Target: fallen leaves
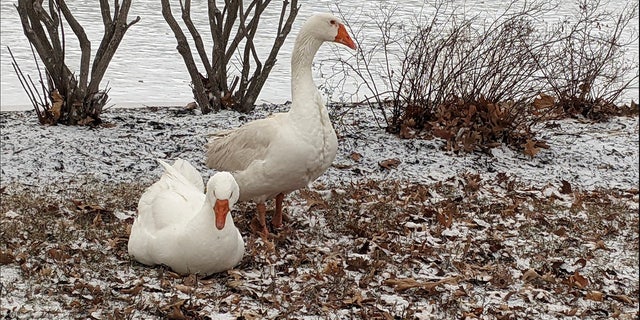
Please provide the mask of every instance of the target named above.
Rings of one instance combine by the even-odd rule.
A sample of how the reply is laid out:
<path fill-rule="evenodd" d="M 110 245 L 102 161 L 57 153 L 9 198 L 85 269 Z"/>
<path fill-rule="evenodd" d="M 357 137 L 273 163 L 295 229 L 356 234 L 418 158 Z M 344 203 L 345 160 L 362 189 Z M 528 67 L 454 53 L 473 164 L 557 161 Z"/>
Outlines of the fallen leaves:
<path fill-rule="evenodd" d="M 140 282 L 136 283 L 133 287 L 125 289 L 121 289 L 120 292 L 131 295 L 137 295 L 142 291 L 144 283 L 143 281 L 138 281 Z"/>
<path fill-rule="evenodd" d="M 379 166 L 385 169 L 389 170 L 397 168 L 398 166 L 401 162 L 400 160 L 396 158 L 391 158 L 393 159 L 389 159 L 383 160 L 379 162 Z"/>
<path fill-rule="evenodd" d="M 534 140 L 528 139 L 525 144 L 521 145 L 524 149 L 524 154 L 530 156 L 532 159 L 540 150 L 540 148 L 536 147 L 536 143 Z"/>
<path fill-rule="evenodd" d="M 53 123 L 57 123 L 61 115 L 61 111 L 63 103 L 64 103 L 64 99 L 60 94 L 57 89 L 54 89 L 51 93 L 50 97 L 52 101 L 52 105 L 50 110 L 53 116 Z"/>
<path fill-rule="evenodd" d="M 320 193 L 316 192 L 306 189 L 303 189 L 299 190 L 300 195 L 306 202 L 307 207 L 310 209 L 317 209 L 326 208 L 327 206 L 326 202 L 320 194 Z"/>
<path fill-rule="evenodd" d="M 52 299 L 60 295 L 73 314 L 95 309 L 94 316 L 109 317 L 104 310 L 113 310 L 113 317 L 195 319 L 219 313 L 258 319 L 277 313 L 295 318 L 301 315 L 336 315 L 346 311 L 364 315 L 371 310 L 380 311 L 380 317 L 400 317 L 431 308 L 436 317 L 454 313 L 472 318 L 514 319 L 526 309 L 541 315 L 597 317 L 605 313 L 626 316 L 638 303 L 632 298 L 634 281 L 612 266 L 603 267 L 596 255 L 609 254 L 597 249 L 607 244 L 608 250 L 619 250 L 614 244 L 621 231 L 606 231 L 613 226 L 632 226 L 632 211 L 613 206 L 620 201 L 635 201 L 633 193 L 609 194 L 581 191 L 577 187 L 551 183 L 554 192 L 565 199 L 544 196 L 544 190 L 520 183 L 503 175 L 496 175 L 496 179 L 480 179 L 479 175 L 467 173 L 437 184 L 406 185 L 400 182 L 372 181 L 351 184 L 340 192 L 303 190 L 292 195 L 290 210 L 291 227 L 282 241 L 269 250 L 253 234 L 244 234 L 248 251 L 237 269 L 208 277 L 180 276 L 161 267 L 149 267 L 131 263 L 126 251 L 126 235 L 132 221 L 99 214 L 107 205 L 80 197 L 65 206 L 52 202 L 52 207 L 37 217 L 49 216 L 47 221 L 67 220 L 76 230 L 52 229 L 51 239 L 71 239 L 68 245 L 52 245 L 50 240 L 39 242 L 17 236 L 0 253 L 12 256 L 16 271 L 39 285 L 48 281 L 68 281 L 67 291 L 45 288 L 30 295 Z M 248 230 L 253 211 L 243 204 L 237 208 L 238 220 L 234 219 L 241 230 Z M 16 216 L 2 220 L 33 232 L 21 210 Z M 571 196 L 583 199 L 582 210 L 568 207 Z M 592 229 L 588 219 L 599 219 L 603 229 Z M 486 304 L 470 301 L 479 294 L 485 294 Z M 60 208 L 81 214 L 60 213 Z M 92 223 L 101 215 L 101 224 Z M 308 218 L 318 222 L 309 225 Z"/>
<path fill-rule="evenodd" d="M 608 297 L 618 301 L 628 304 L 633 304 L 637 301 L 632 299 L 628 296 L 623 294 L 612 294 L 606 296 Z"/>
<path fill-rule="evenodd" d="M 537 279 L 541 277 L 535 269 L 531 268 L 529 269 L 523 273 L 522 278 L 521 278 L 523 282 L 529 282 L 532 280 Z"/>
<path fill-rule="evenodd" d="M 575 271 L 574 274 L 569 277 L 567 281 L 570 286 L 575 286 L 581 289 L 582 289 L 586 288 L 589 283 L 589 280 L 583 276 L 577 271 Z"/>
<path fill-rule="evenodd" d="M 598 291 L 588 291 L 585 296 L 585 300 L 586 299 L 594 301 L 601 302 L 604 300 L 604 296 L 605 296 L 602 292 Z"/>
<path fill-rule="evenodd" d="M 383 284 L 394 287 L 395 291 L 401 292 L 409 289 L 418 288 L 430 291 L 441 285 L 446 284 L 456 284 L 461 278 L 457 276 L 444 278 L 436 281 L 418 281 L 412 278 L 397 278 L 384 280 Z"/>
<path fill-rule="evenodd" d="M 0 250 L 0 265 L 4 265 L 12 263 L 15 259 L 15 258 L 12 252 L 8 250 L 7 251 L 3 250 Z"/>
<path fill-rule="evenodd" d="M 571 186 L 571 185 L 568 181 L 564 180 L 560 180 L 562 185 L 560 189 L 560 193 L 565 194 L 572 194 L 573 192 Z"/>
<path fill-rule="evenodd" d="M 552 96 L 542 93 L 538 97 L 534 99 L 533 105 L 536 110 L 540 113 L 545 111 L 549 109 L 555 105 L 555 98 Z"/>
<path fill-rule="evenodd" d="M 356 152 L 351 152 L 351 154 L 349 156 L 353 161 L 358 162 L 361 160 L 362 156 L 360 153 Z"/>

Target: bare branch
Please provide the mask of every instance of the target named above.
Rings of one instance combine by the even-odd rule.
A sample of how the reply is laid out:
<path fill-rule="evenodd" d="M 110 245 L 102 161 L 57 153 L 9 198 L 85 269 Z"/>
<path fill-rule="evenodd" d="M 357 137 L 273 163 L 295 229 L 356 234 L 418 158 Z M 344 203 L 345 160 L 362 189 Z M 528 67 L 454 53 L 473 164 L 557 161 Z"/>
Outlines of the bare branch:
<path fill-rule="evenodd" d="M 91 44 L 83 28 L 75 18 L 70 11 L 64 0 L 56 0 L 61 11 L 79 41 L 81 51 L 80 72 L 80 76 L 78 88 L 79 90 L 78 94 L 83 97 L 87 91 L 89 71 L 89 67 L 91 56 Z"/>
<path fill-rule="evenodd" d="M 111 16 L 110 8 L 109 4 L 109 0 L 100 0 L 100 6 L 104 29 L 106 31 L 113 22 Z"/>
<path fill-rule="evenodd" d="M 140 21 L 140 17 L 138 16 L 131 22 L 127 24 L 127 17 L 131 4 L 131 0 L 123 0 L 122 7 L 120 7 L 119 2 L 115 0 L 114 11 L 114 19 L 109 27 L 105 28 L 105 32 L 95 56 L 91 72 L 91 79 L 87 89 L 87 93 L 93 93 L 98 91 L 98 87 L 105 73 L 107 68 L 126 32 L 131 26 Z"/>
<path fill-rule="evenodd" d="M 203 43 L 202 38 L 194 25 L 190 15 L 191 0 L 185 0 L 185 5 L 181 7 L 182 14 L 182 18 L 190 33 L 194 41 L 196 48 L 207 74 L 209 78 L 213 78 L 214 74 Z"/>
<path fill-rule="evenodd" d="M 162 6 L 162 13 L 165 20 L 172 30 L 178 43 L 177 48 L 178 51 L 182 56 L 195 88 L 194 91 L 196 100 L 203 113 L 207 113 L 210 112 L 209 102 L 204 90 L 203 80 L 197 69 L 197 67 L 191 53 L 189 45 L 185 35 L 172 14 L 169 0 L 161 0 Z"/>
<path fill-rule="evenodd" d="M 291 2 L 284 0 L 282 6 L 280 21 L 282 20 L 286 13 L 287 6 L 289 6 L 289 13 L 283 27 L 278 26 L 278 32 L 271 50 L 267 58 L 264 63 L 264 68 L 261 73 L 254 76 L 246 92 L 246 96 L 242 103 L 242 110 L 251 110 L 250 105 L 254 104 L 264 84 L 277 60 L 277 54 L 284 42 L 298 13 L 299 7 L 296 0 L 291 0 Z"/>

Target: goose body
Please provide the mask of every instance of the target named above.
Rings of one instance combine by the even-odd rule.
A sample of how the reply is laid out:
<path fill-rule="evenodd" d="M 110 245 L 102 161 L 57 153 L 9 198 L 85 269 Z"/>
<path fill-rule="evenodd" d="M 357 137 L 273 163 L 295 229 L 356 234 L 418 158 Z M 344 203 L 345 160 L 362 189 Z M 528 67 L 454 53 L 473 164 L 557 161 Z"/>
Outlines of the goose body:
<path fill-rule="evenodd" d="M 285 194 L 305 187 L 325 172 L 335 158 L 337 150 L 337 137 L 323 100 L 314 83 L 311 68 L 315 54 L 324 42 L 339 42 L 355 50 L 355 44 L 338 18 L 329 14 L 316 14 L 308 19 L 301 29 L 296 39 L 291 59 L 291 78 L 292 102 L 290 111 L 248 123 L 238 128 L 214 133 L 207 144 L 206 166 L 215 169 L 231 172 L 240 186 L 240 201 L 252 200 L 257 203 L 258 217 L 264 233 L 268 233 L 265 222 L 265 208 L 264 201 L 276 197 L 276 211 L 272 223 L 278 228 L 282 221 L 282 200 Z"/>
<path fill-rule="evenodd" d="M 208 180 L 205 194 L 201 176 L 197 170 L 187 162 L 179 159 L 171 166 L 162 160 L 158 159 L 165 171 L 158 181 L 149 187 L 140 198 L 138 206 L 138 215 L 132 226 L 128 246 L 129 254 L 136 260 L 146 265 L 164 264 L 180 274 L 198 273 L 206 275 L 231 269 L 239 263 L 244 253 L 244 242 L 240 233 L 234 224 L 230 211 L 237 200 L 239 193 L 238 186 L 232 175 L 226 172 L 218 172 Z"/>

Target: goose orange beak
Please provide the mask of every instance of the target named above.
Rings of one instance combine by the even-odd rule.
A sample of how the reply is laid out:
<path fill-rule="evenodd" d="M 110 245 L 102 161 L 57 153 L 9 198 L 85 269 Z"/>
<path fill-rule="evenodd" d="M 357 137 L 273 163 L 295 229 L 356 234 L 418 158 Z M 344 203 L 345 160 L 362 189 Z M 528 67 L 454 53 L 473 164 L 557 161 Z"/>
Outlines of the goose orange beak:
<path fill-rule="evenodd" d="M 215 222 L 217 230 L 221 230 L 225 227 L 227 213 L 230 211 L 229 206 L 229 201 L 227 200 L 218 200 L 217 199 L 213 208 L 215 213 Z"/>
<path fill-rule="evenodd" d="M 340 24 L 338 29 L 338 33 L 334 40 L 335 42 L 343 44 L 349 47 L 350 48 L 355 50 L 357 47 L 356 45 L 349 35 L 344 25 Z"/>

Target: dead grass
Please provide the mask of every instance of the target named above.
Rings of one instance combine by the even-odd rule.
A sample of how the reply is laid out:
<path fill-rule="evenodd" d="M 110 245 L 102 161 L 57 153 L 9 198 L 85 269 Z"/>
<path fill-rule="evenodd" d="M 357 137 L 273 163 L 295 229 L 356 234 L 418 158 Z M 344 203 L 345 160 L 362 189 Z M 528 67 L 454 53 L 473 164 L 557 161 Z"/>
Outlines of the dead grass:
<path fill-rule="evenodd" d="M 28 186 L 10 185 L 2 189 L 0 248 L 3 273 L 1 313 L 8 318 L 60 317 L 117 319 L 134 318 L 207 319 L 213 314 L 228 313 L 239 319 L 292 318 L 313 315 L 319 318 L 416 319 L 432 316 L 440 318 L 533 319 L 573 316 L 588 319 L 607 317 L 634 319 L 638 317 L 638 190 L 603 190 L 583 192 L 566 185 L 551 185 L 541 190 L 522 185 L 503 175 L 494 181 L 481 181 L 478 176 L 464 175 L 432 185 L 411 184 L 400 181 L 372 181 L 332 188 L 320 186 L 293 194 L 286 207 L 286 226 L 270 244 L 248 231 L 255 207 L 251 204 L 239 204 L 233 218 L 245 237 L 248 251 L 238 268 L 206 278 L 177 275 L 163 267 L 150 268 L 130 261 L 125 244 L 138 198 L 145 186 L 141 184 L 104 184 L 97 181 L 71 182 L 65 186 L 56 185 L 38 190 Z"/>

